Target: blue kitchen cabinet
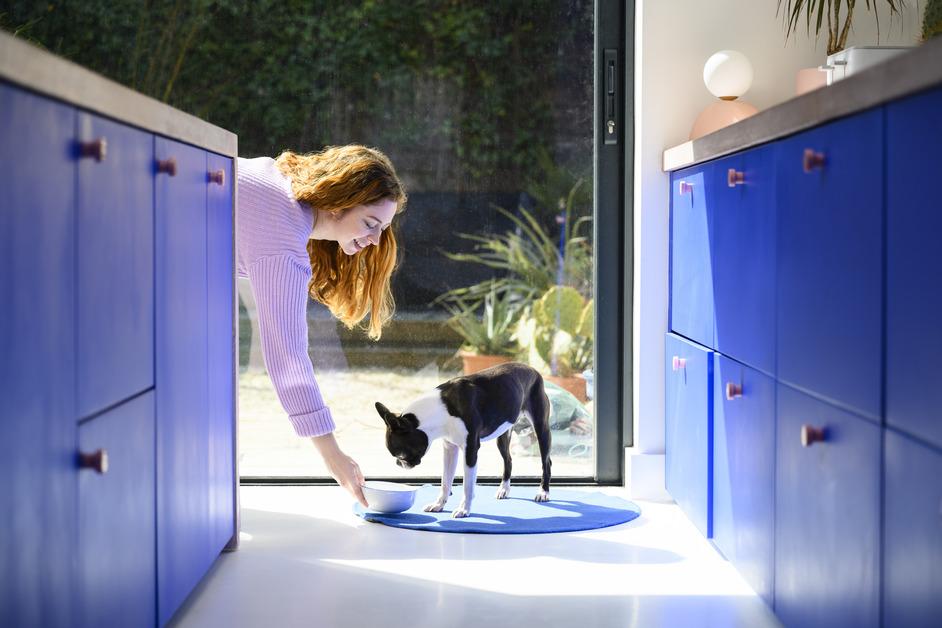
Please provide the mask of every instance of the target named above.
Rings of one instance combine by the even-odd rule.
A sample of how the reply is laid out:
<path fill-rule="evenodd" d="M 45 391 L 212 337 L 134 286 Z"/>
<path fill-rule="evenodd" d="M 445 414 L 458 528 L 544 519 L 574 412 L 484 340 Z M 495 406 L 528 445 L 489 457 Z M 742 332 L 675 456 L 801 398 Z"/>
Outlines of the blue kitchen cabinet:
<path fill-rule="evenodd" d="M 711 351 L 672 334 L 666 334 L 666 366 L 665 370 L 666 392 L 665 409 L 666 489 L 703 535 L 711 537 L 712 484 L 711 459 L 712 426 L 711 415 L 713 390 L 712 385 L 713 363 Z"/>
<path fill-rule="evenodd" d="M 750 585 L 771 606 L 773 601 L 774 549 L 773 545 L 775 453 L 775 382 L 769 377 L 717 353 L 714 357 L 713 384 L 713 507 L 712 511 L 714 543 L 739 571 Z"/>
<path fill-rule="evenodd" d="M 671 179 L 670 295 L 669 326 L 671 331 L 708 347 L 712 347 L 714 338 L 714 298 L 713 294 L 710 236 L 712 213 L 709 204 L 713 182 L 711 164 L 706 164 L 675 173 Z"/>
<path fill-rule="evenodd" d="M 175 161 L 175 174 L 163 173 L 157 177 L 155 195 L 156 239 L 156 292 L 158 306 L 156 316 L 157 503 L 158 617 L 161 625 L 167 621 L 206 572 L 221 548 L 213 549 L 210 493 L 207 488 L 210 477 L 210 424 L 208 388 L 207 249 L 207 222 L 206 203 L 208 183 L 206 151 L 158 136 L 154 145 L 157 162 Z"/>
<path fill-rule="evenodd" d="M 883 624 L 889 628 L 936 627 L 942 614 L 942 499 L 942 451 L 934 449 L 890 429 L 886 431 L 885 448 L 885 516 L 884 541 Z"/>
<path fill-rule="evenodd" d="M 713 349 L 766 373 L 774 373 L 775 305 L 775 189 L 774 152 L 771 147 L 765 146 L 715 161 L 710 171 L 713 180 L 708 201 L 712 217 L 711 253 L 713 278 L 715 331 Z"/>
<path fill-rule="evenodd" d="M 4 390 L 0 412 L 0 511 L 5 522 L 0 540 L 0 626 L 72 626 L 77 609 L 73 577 L 77 527 L 75 522 L 77 477 L 75 465 L 76 421 L 74 304 L 76 295 L 74 270 L 75 250 L 75 109 L 0 82 L 0 209 L 0 277 L 6 298 L 0 309 L 0 381 Z"/>
<path fill-rule="evenodd" d="M 234 179 L 233 159 L 210 153 L 206 156 L 210 180 L 207 192 L 208 369 L 209 464 L 211 539 L 212 546 L 218 548 L 226 546 L 234 536 L 235 481 L 234 468 L 235 437 L 232 418 L 235 412 L 235 362 L 237 342 L 233 316 L 235 310 L 234 275 L 234 244 L 232 183 Z"/>
<path fill-rule="evenodd" d="M 880 539 L 881 428 L 857 416 L 813 398 L 780 383 L 777 392 L 777 421 L 775 499 L 775 557 L 774 596 L 776 613 L 786 626 L 861 627 L 879 625 Z"/>
<path fill-rule="evenodd" d="M 107 459 L 107 466 L 101 474 L 92 469 L 84 469 L 79 475 L 79 558 L 78 581 L 82 608 L 80 626 L 152 626 L 156 623 L 155 486 L 155 393 L 151 390 L 79 425 L 79 451 L 86 456 L 102 452 Z"/>
<path fill-rule="evenodd" d="M 78 138 L 81 146 L 93 147 L 96 154 L 83 156 L 78 163 L 78 211 L 76 238 L 79 243 L 76 268 L 77 278 L 78 417 L 85 418 L 154 386 L 153 191 L 153 136 L 143 131 L 82 111 L 78 118 Z"/>
<path fill-rule="evenodd" d="M 825 398 L 879 422 L 881 415 L 882 268 L 883 110 L 876 109 L 795 135 L 776 144 L 777 227 L 777 377 L 782 381 Z"/>
<path fill-rule="evenodd" d="M 942 216 L 936 182 L 942 169 L 942 114 L 942 88 L 892 104 L 887 107 L 887 182 L 886 423 L 942 448 L 942 326 L 939 322 L 942 309 L 942 259 L 939 255 L 939 243 L 942 236 Z"/>

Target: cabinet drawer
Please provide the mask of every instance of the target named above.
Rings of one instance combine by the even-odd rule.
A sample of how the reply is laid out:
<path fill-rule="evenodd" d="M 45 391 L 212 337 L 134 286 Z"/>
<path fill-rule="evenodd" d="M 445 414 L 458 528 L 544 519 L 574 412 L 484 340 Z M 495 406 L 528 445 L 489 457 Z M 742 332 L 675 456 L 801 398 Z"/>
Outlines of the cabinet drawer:
<path fill-rule="evenodd" d="M 887 429 L 885 445 L 884 610 L 884 625 L 889 627 L 936 626 L 942 613 L 942 491 L 942 453 Z"/>
<path fill-rule="evenodd" d="M 942 448 L 942 360 L 942 328 L 939 324 L 939 313 L 942 308 L 942 261 L 938 253 L 938 243 L 942 228 L 942 216 L 935 182 L 942 168 L 939 147 L 942 143 L 942 89 L 889 105 L 887 111 L 887 321 L 886 420 L 889 424 Z"/>
<path fill-rule="evenodd" d="M 83 626 L 151 626 L 156 624 L 155 477 L 155 396 L 152 390 L 78 426 L 79 428 L 79 450 L 86 455 L 101 449 L 107 452 L 108 470 L 102 475 L 91 469 L 82 469 L 79 474 L 79 583 Z"/>
<path fill-rule="evenodd" d="M 79 115 L 79 141 L 88 142 L 102 138 L 106 143 L 103 159 L 84 157 L 79 159 L 77 238 L 77 340 L 79 417 L 86 417 L 154 386 L 154 324 L 153 137 L 148 133 L 87 113 Z"/>
<path fill-rule="evenodd" d="M 880 470 L 881 429 L 865 420 L 779 384 L 777 392 L 777 427 L 775 544 L 775 606 L 778 615 L 786 626 L 875 626 L 879 624 Z M 814 442 L 814 432 L 805 429 L 810 446 L 803 446 L 802 435 L 805 426 L 822 430 L 823 441 Z"/>
<path fill-rule="evenodd" d="M 670 329 L 676 333 L 709 347 L 713 347 L 714 319 L 713 289 L 710 256 L 710 230 L 711 215 L 708 202 L 710 193 L 712 165 L 706 164 L 672 174 L 671 182 L 670 296 Z"/>
<path fill-rule="evenodd" d="M 665 411 L 666 488 L 677 503 L 701 532 L 708 537 L 712 534 L 711 460 L 712 456 L 711 444 L 712 366 L 712 352 L 669 333 L 666 338 L 666 398 Z"/>
<path fill-rule="evenodd" d="M 714 354 L 713 432 L 713 535 L 715 544 L 736 567 L 753 589 L 771 605 L 773 593 L 773 549 L 775 422 L 775 385 L 772 379 L 719 354 Z"/>
<path fill-rule="evenodd" d="M 882 162 L 882 110 L 877 109 L 802 133 L 778 143 L 776 155 L 777 217 L 777 375 L 780 380 L 829 398 L 877 421 L 881 416 L 882 207 L 883 189 Z M 804 172 L 806 150 L 821 157 L 823 165 L 816 165 L 814 159 L 808 160 L 809 172 Z"/>
<path fill-rule="evenodd" d="M 717 351 L 767 373 L 774 373 L 775 304 L 775 247 L 774 170 L 773 147 L 766 146 L 716 161 L 711 171 L 715 180 L 709 188 L 712 192 L 708 197 L 712 220 L 711 246 L 715 316 L 714 347 Z"/>

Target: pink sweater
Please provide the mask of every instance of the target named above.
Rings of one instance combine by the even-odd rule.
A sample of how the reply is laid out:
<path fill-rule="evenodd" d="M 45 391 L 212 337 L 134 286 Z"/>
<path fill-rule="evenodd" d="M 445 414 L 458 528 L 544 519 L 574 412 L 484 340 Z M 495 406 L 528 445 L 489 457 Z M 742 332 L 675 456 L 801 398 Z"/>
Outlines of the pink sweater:
<path fill-rule="evenodd" d="M 252 159 L 239 158 L 237 165 L 237 201 L 236 262 L 238 275 L 249 279 L 256 303 L 264 361 L 278 396 L 297 434 L 302 437 L 322 435 L 333 431 L 335 426 L 331 414 L 320 393 L 308 353 L 308 335 L 306 309 L 308 297 L 307 288 L 311 272 L 306 246 L 313 224 L 312 210 L 294 199 L 290 182 L 276 167 L 272 158 L 261 157 Z"/>

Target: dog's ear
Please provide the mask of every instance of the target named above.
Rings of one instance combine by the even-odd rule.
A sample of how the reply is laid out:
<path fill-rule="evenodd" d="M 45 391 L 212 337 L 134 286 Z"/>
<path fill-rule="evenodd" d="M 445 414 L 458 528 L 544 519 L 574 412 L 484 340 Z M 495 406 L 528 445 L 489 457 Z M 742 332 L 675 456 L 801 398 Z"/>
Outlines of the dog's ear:
<path fill-rule="evenodd" d="M 377 411 L 386 424 L 389 425 L 391 419 L 396 416 L 385 406 L 381 402 L 376 402 L 375 407 Z"/>

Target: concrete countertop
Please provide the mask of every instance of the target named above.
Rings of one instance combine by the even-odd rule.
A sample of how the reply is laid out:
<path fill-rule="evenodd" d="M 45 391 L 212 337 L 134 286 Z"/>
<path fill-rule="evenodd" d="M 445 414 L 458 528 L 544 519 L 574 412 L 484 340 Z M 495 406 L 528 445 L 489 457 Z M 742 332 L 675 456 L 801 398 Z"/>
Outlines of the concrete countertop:
<path fill-rule="evenodd" d="M 936 38 L 885 62 L 823 88 L 812 91 L 760 112 L 746 119 L 705 136 L 665 150 L 663 154 L 663 171 L 672 171 L 749 148 L 790 135 L 805 129 L 913 94 L 942 84 L 942 36 Z"/>
<path fill-rule="evenodd" d="M 238 155 L 237 136 L 233 133 L 132 90 L 78 65 L 4 32 L 0 32 L 0 79 L 38 93 L 166 137 L 194 145 L 222 155 L 234 158 Z"/>

